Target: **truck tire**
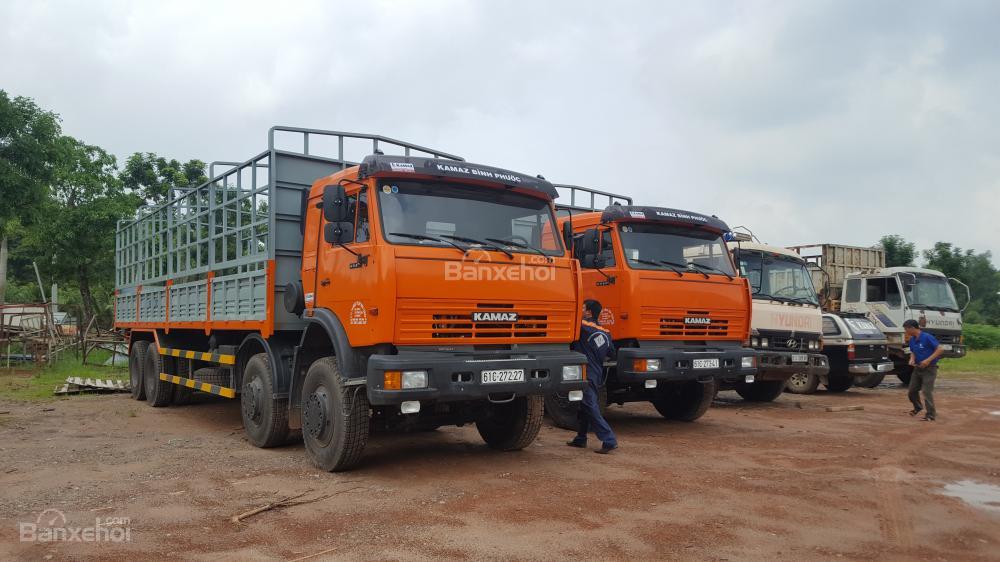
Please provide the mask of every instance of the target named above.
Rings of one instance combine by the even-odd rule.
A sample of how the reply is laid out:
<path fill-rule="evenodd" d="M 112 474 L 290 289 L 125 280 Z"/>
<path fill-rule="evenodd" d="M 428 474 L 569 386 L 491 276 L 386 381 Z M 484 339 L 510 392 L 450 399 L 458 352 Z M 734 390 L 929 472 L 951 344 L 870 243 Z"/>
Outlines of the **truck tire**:
<path fill-rule="evenodd" d="M 302 397 L 302 434 L 306 449 L 312 462 L 321 469 L 332 472 L 347 470 L 357 464 L 366 445 L 370 431 L 370 409 L 365 386 L 345 387 L 335 356 L 318 359 L 311 365 L 303 382 Z"/>
<path fill-rule="evenodd" d="M 540 430 L 544 407 L 544 399 L 540 396 L 519 396 L 510 402 L 499 404 L 489 404 L 489 411 L 484 419 L 477 422 L 477 428 L 481 436 L 488 446 L 494 449 L 504 451 L 513 451 L 525 448 L 534 441 Z"/>
<path fill-rule="evenodd" d="M 241 414 L 245 431 L 249 441 L 257 447 L 266 448 L 284 444 L 288 436 L 288 400 L 274 398 L 273 375 L 267 353 L 253 355 L 247 363 L 242 378 L 241 399 Z"/>
<path fill-rule="evenodd" d="M 703 383 L 696 381 L 687 381 L 682 383 L 674 383 L 662 385 L 658 390 L 658 397 L 651 401 L 658 412 L 667 419 L 690 422 L 700 418 L 709 408 L 716 393 L 716 382 Z"/>
<path fill-rule="evenodd" d="M 143 373 L 143 366 L 145 362 L 145 358 L 150 342 L 145 340 L 141 340 L 133 343 L 130 351 L 128 364 L 130 377 L 131 395 L 134 400 L 145 400 Z"/>
<path fill-rule="evenodd" d="M 828 374 L 825 386 L 829 392 L 838 393 L 846 391 L 854 385 L 854 377 L 843 374 Z"/>
<path fill-rule="evenodd" d="M 163 359 L 155 343 L 151 343 L 148 347 L 143 365 L 143 369 L 144 389 L 147 403 L 154 407 L 161 407 L 169 405 L 173 394 L 173 389 L 174 385 L 168 382 L 160 380 L 159 375 L 163 372 Z"/>
<path fill-rule="evenodd" d="M 804 373 L 796 373 L 790 377 L 785 386 L 788 391 L 797 394 L 813 394 L 817 389 L 820 383 L 820 377 Z"/>
<path fill-rule="evenodd" d="M 884 373 L 873 373 L 860 378 L 855 381 L 855 386 L 866 388 L 874 388 L 880 385 L 884 379 Z"/>
<path fill-rule="evenodd" d="M 895 368 L 893 372 L 895 373 L 902 383 L 904 385 L 908 385 L 910 381 L 913 370 L 913 367 L 909 365 L 904 366 Z"/>
<path fill-rule="evenodd" d="M 735 390 L 744 400 L 752 402 L 770 402 L 775 400 L 783 392 L 785 385 L 785 381 L 761 381 L 753 383 L 739 383 Z"/>
<path fill-rule="evenodd" d="M 545 412 L 550 418 L 555 426 L 563 429 L 575 431 L 578 429 L 578 423 L 579 402 L 569 402 L 566 393 L 555 393 L 544 396 L 544 408 Z M 598 399 L 598 403 L 603 416 L 607 408 L 607 390 L 605 385 L 599 386 Z"/>

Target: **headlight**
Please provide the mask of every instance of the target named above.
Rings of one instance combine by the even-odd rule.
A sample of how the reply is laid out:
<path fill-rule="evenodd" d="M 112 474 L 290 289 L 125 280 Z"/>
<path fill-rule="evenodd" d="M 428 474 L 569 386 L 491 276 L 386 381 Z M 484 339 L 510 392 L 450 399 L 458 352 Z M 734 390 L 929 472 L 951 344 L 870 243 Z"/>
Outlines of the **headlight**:
<path fill-rule="evenodd" d="M 813 350 L 817 349 L 818 347 L 818 341 L 814 340 L 810 340 L 808 343 L 808 349 Z"/>
<path fill-rule="evenodd" d="M 765 347 L 764 348 L 768 347 L 769 343 L 769 342 L 768 338 L 761 338 L 761 347 Z"/>
<path fill-rule="evenodd" d="M 741 368 L 753 368 L 755 365 L 755 356 L 746 356 L 741 358 Z"/>
<path fill-rule="evenodd" d="M 658 371 L 661 367 L 661 363 L 660 359 L 646 359 L 646 371 Z"/>
<path fill-rule="evenodd" d="M 562 368 L 562 377 L 563 381 L 578 381 L 583 380 L 583 367 L 580 365 L 564 365 Z"/>
<path fill-rule="evenodd" d="M 403 371 L 401 375 L 401 385 L 403 389 L 410 389 L 423 388 L 427 387 L 427 371 L 423 370 L 418 370 L 414 371 Z"/>
<path fill-rule="evenodd" d="M 633 359 L 633 370 L 637 372 L 647 372 L 660 370 L 661 366 L 661 359 Z"/>
<path fill-rule="evenodd" d="M 759 340 L 757 337 L 753 337 L 752 339 L 751 337 L 751 347 L 753 347 L 755 348 L 759 346 Z"/>

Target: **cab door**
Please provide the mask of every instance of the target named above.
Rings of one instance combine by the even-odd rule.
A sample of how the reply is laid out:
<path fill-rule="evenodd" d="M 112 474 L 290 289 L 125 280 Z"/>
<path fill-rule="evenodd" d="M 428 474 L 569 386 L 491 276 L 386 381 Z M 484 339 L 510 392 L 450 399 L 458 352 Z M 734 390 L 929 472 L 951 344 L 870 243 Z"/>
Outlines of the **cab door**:
<path fill-rule="evenodd" d="M 626 281 L 620 277 L 621 268 L 615 250 L 616 243 L 614 239 L 612 230 L 607 228 L 599 228 L 601 235 L 600 257 L 604 264 L 599 270 L 591 264 L 581 263 L 583 286 L 582 294 L 584 299 L 594 299 L 600 302 L 603 308 L 598 323 L 612 332 L 613 338 L 615 334 L 614 327 L 622 320 L 621 313 L 626 312 L 622 308 L 620 284 Z"/>
<path fill-rule="evenodd" d="M 352 345 L 357 346 L 376 343 L 379 316 L 378 289 L 385 284 L 379 277 L 377 246 L 371 239 L 371 220 L 370 197 L 367 187 L 353 186 L 347 192 L 348 214 L 353 234 L 351 241 L 341 245 L 330 244 L 322 236 L 319 244 L 316 277 L 316 290 L 317 306 L 327 307 L 336 314 L 346 330 Z"/>

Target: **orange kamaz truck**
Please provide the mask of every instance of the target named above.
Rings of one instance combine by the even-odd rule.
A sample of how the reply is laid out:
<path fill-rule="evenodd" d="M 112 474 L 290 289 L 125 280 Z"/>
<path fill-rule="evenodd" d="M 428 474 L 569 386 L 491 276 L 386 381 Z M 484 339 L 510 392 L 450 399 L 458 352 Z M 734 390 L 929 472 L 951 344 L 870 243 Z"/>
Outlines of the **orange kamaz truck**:
<path fill-rule="evenodd" d="M 166 203 L 141 211 L 135 220 L 121 224 L 117 233 L 116 325 L 130 331 L 129 364 L 133 396 L 157 407 L 188 400 L 193 390 L 239 400 L 247 439 L 260 448 L 283 444 L 300 429 L 310 459 L 323 470 L 339 471 L 357 464 L 373 428 L 419 429 L 475 423 L 486 444 L 500 450 L 519 450 L 532 442 L 539 431 L 544 395 L 555 392 L 582 399 L 585 357 L 569 350 L 580 324 L 579 271 L 554 217 L 555 188 L 542 178 L 465 162 L 458 156 L 379 136 L 274 126 L 269 132 L 268 150 L 191 189 L 172 193 Z M 348 152 L 360 146 L 365 156 L 353 160 Z"/>
<path fill-rule="evenodd" d="M 665 418 L 692 421 L 703 415 L 711 404 L 719 381 L 753 384 L 755 370 L 755 352 L 743 346 L 750 329 L 751 303 L 747 281 L 737 274 L 723 237 L 730 229 L 719 218 L 673 209 L 633 205 L 631 198 L 579 186 L 557 185 L 557 189 L 570 196 L 568 202 L 559 206 L 561 224 L 574 232 L 575 253 L 581 264 L 584 299 L 598 299 L 604 307 L 598 322 L 611 332 L 617 351 L 616 360 L 608 362 L 604 404 L 650 401 Z M 546 409 L 558 426 L 575 428 L 577 406 L 558 394 L 546 397 Z"/>

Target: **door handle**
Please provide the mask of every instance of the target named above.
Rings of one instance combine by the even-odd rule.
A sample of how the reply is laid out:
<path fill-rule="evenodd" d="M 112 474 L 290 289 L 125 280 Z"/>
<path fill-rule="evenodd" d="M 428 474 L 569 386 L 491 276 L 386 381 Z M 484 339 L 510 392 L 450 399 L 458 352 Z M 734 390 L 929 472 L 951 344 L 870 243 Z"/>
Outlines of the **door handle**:
<path fill-rule="evenodd" d="M 324 278 L 326 279 L 321 280 L 320 285 L 326 287 L 324 286 L 328 286 L 330 283 L 330 279 L 328 278 Z"/>

